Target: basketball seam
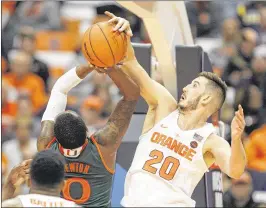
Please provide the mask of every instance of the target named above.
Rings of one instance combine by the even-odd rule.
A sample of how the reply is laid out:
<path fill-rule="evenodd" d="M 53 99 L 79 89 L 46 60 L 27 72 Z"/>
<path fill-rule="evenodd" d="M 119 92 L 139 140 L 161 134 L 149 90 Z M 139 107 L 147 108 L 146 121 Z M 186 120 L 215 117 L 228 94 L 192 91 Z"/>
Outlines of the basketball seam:
<path fill-rule="evenodd" d="M 85 51 L 87 55 L 90 60 L 90 62 L 93 62 L 93 60 L 90 55 L 88 50 L 86 42 L 84 42 L 84 45 Z M 92 29 L 92 27 L 91 27 L 88 33 L 90 34 L 90 32 Z M 90 37 L 89 36 L 89 38 L 90 38 Z M 90 43 L 90 45 L 91 45 L 91 44 Z M 91 47 L 92 49 L 92 46 Z"/>
<path fill-rule="evenodd" d="M 115 65 L 115 59 L 112 49 L 108 40 L 103 31 L 101 27 L 97 24 L 98 28 L 99 27 L 102 32 L 102 33 L 104 36 L 107 42 L 110 49 L 111 53 L 113 57 L 113 65 Z"/>
<path fill-rule="evenodd" d="M 106 64 L 100 60 L 98 56 L 96 54 L 92 46 L 91 39 L 91 34 L 92 28 L 89 33 L 89 39 L 91 47 L 92 50 L 95 56 L 103 65 L 107 66 L 107 64 Z"/>

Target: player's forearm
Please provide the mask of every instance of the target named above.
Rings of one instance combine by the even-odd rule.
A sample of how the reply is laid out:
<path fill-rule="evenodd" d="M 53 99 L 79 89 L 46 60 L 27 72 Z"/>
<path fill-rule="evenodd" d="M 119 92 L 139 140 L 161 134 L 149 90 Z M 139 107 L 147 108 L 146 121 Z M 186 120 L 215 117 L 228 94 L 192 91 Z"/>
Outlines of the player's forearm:
<path fill-rule="evenodd" d="M 80 79 L 84 79 L 88 74 L 94 70 L 94 67 L 90 65 L 79 65 L 81 66 L 77 66 L 76 69 L 76 73 L 77 75 Z"/>
<path fill-rule="evenodd" d="M 129 61 L 124 63 L 121 67 L 124 72 L 140 87 L 140 93 L 147 103 L 153 105 L 157 105 L 158 101 L 156 98 L 156 94 L 155 90 L 153 86 L 153 82 L 154 82 L 147 73 L 144 68 L 140 65 L 136 59 Z"/>
<path fill-rule="evenodd" d="M 94 69 L 92 66 L 86 66 L 78 66 L 70 70 L 58 79 L 53 87 L 51 94 L 45 113 L 44 113 L 42 121 L 47 120 L 49 120 L 54 121 L 54 120 L 57 115 L 65 110 L 67 103 L 67 95 L 70 90 L 76 86 Z"/>
<path fill-rule="evenodd" d="M 231 146 L 232 152 L 231 151 L 230 166 L 230 176 L 235 178 L 239 178 L 243 173 L 245 169 L 247 161 L 246 158 L 245 150 L 242 143 L 241 139 L 236 139 L 232 138 Z"/>
<path fill-rule="evenodd" d="M 124 100 L 130 101 L 131 100 L 138 100 L 138 99 L 140 95 L 140 91 L 139 87 L 130 77 L 125 74 L 122 70 L 115 66 L 114 68 L 108 70 L 107 73 L 108 75 L 113 81 L 119 89 L 121 92 L 124 98 Z"/>

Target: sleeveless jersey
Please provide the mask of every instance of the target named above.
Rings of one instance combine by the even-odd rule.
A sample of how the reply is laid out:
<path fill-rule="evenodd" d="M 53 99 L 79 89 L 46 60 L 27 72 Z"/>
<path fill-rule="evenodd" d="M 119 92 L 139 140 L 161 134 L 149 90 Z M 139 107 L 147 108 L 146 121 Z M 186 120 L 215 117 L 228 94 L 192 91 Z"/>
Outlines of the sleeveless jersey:
<path fill-rule="evenodd" d="M 65 185 L 61 193 L 61 197 L 73 201 L 79 205 L 85 206 L 102 207 L 111 207 L 111 196 L 113 177 L 113 172 L 106 166 L 97 143 L 93 137 L 87 139 L 82 151 L 78 157 L 65 157 L 66 162 L 65 167 Z M 49 147 L 50 148 L 64 155 L 62 148 L 55 139 Z"/>
<path fill-rule="evenodd" d="M 141 136 L 130 168 L 127 174 L 125 182 L 125 193 L 121 203 L 123 207 L 140 206 L 156 206 L 154 207 L 162 206 L 166 207 L 175 206 L 181 206 L 185 207 L 190 206 L 195 207 L 195 201 L 190 198 L 195 188 L 208 168 L 204 160 L 202 150 L 204 143 L 210 134 L 215 133 L 215 129 L 212 124 L 207 123 L 201 128 L 186 131 L 182 131 L 177 125 L 177 121 L 179 114 L 178 109 L 159 122 L 149 131 Z"/>
<path fill-rule="evenodd" d="M 28 194 L 26 195 L 21 195 L 17 196 L 20 200 L 22 204 L 23 207 L 80 207 L 74 203 L 74 202 L 63 199 L 59 197 L 55 197 L 46 195 L 34 194 Z"/>

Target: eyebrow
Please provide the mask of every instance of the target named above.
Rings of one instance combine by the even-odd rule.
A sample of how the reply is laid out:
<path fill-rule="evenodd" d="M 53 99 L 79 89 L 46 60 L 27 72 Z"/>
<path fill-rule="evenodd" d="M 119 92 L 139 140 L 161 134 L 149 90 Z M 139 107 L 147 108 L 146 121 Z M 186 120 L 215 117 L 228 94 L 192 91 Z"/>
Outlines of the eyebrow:
<path fill-rule="evenodd" d="M 201 84 L 197 81 L 194 81 L 195 84 L 196 82 L 199 86 Z"/>

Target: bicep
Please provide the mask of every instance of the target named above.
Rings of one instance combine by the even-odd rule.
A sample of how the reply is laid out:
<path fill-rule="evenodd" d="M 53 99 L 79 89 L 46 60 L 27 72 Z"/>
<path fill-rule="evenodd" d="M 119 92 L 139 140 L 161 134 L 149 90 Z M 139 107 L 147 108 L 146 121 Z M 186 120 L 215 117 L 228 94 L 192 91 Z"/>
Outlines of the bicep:
<path fill-rule="evenodd" d="M 145 119 L 143 127 L 142 134 L 146 133 L 151 129 L 159 122 L 166 117 L 175 110 L 176 110 L 177 106 L 177 104 L 175 103 L 165 105 L 165 104 L 160 102 L 157 106 L 151 105 L 150 105 L 147 113 Z"/>
<path fill-rule="evenodd" d="M 130 122 L 132 116 L 134 112 L 137 102 L 138 101 L 128 101 L 123 99 L 121 100 L 120 100 L 115 109 L 111 115 L 106 125 L 102 129 L 97 132 L 96 132 L 94 136 L 100 145 L 105 146 L 111 147 L 111 149 L 117 150 L 120 144 L 122 139 L 125 134 Z"/>
<path fill-rule="evenodd" d="M 216 136 L 215 135 L 215 139 L 212 139 L 211 143 L 209 145 L 211 146 L 211 150 L 210 151 L 214 157 L 215 159 L 216 164 L 219 166 L 222 171 L 228 175 L 230 174 L 230 164 L 231 152 L 231 148 L 228 142 L 224 139 L 220 137 Z"/>
<path fill-rule="evenodd" d="M 54 121 L 48 120 L 44 120 L 46 121 L 42 121 L 41 126 L 41 131 L 37 141 L 37 147 L 38 151 L 42 151 L 42 150 L 46 149 L 47 146 L 52 139 L 53 139 L 54 135 Z"/>
<path fill-rule="evenodd" d="M 156 111 L 156 106 L 151 106 L 153 105 L 149 106 L 149 108 L 147 114 L 146 113 L 144 124 L 142 130 L 142 134 L 148 133 L 147 132 L 151 129 L 152 129 L 155 123 Z"/>
<path fill-rule="evenodd" d="M 156 113 L 154 125 L 155 125 L 175 110 L 177 109 L 177 105 L 176 101 L 168 101 L 168 102 L 164 100 L 160 100 L 156 109 Z"/>
<path fill-rule="evenodd" d="M 166 88 L 157 82 L 153 80 L 152 79 L 153 90 L 156 97 L 153 98 L 156 100 L 156 103 L 154 104 L 148 102 L 149 106 L 149 109 L 145 118 L 144 126 L 143 127 L 142 134 L 146 133 L 148 131 L 152 128 L 160 121 L 171 113 L 175 110 L 177 109 L 177 103 L 175 99 Z"/>

